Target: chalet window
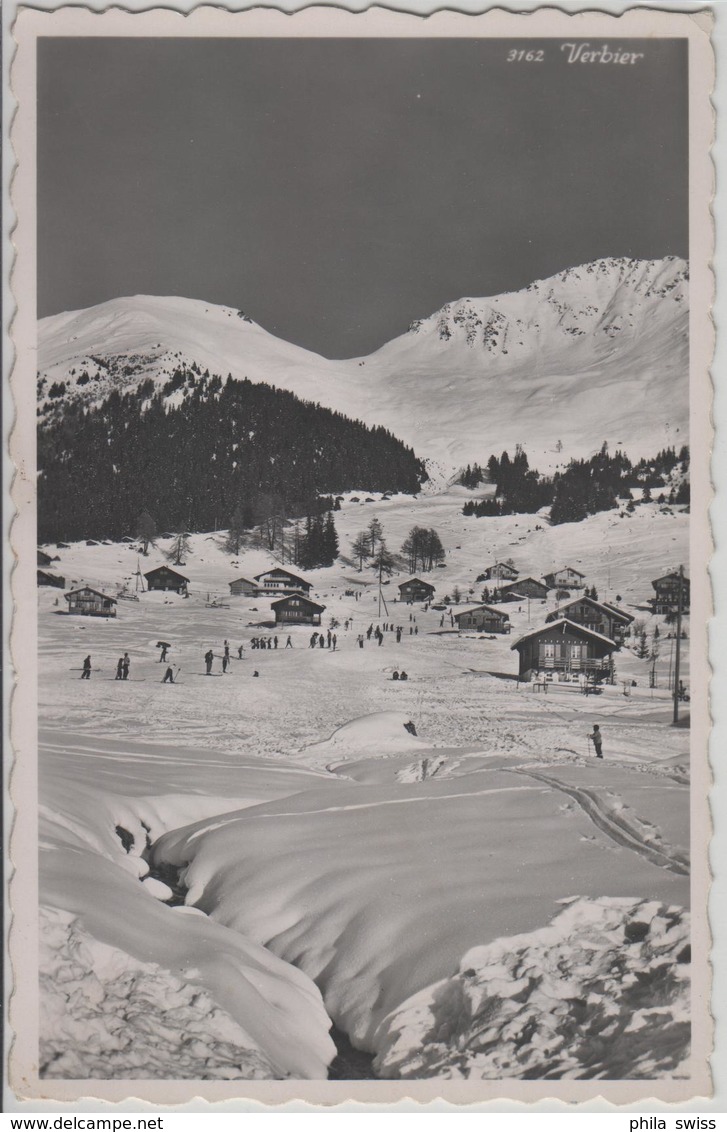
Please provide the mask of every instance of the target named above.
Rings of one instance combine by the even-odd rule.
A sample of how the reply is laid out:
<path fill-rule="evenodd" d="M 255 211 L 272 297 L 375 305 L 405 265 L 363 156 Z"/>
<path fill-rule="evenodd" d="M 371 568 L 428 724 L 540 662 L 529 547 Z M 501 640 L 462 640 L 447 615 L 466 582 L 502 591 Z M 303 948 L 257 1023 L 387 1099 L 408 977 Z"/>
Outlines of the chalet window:
<path fill-rule="evenodd" d="M 555 643 L 544 643 L 543 645 L 544 655 L 545 659 L 554 659 L 555 655 Z"/>

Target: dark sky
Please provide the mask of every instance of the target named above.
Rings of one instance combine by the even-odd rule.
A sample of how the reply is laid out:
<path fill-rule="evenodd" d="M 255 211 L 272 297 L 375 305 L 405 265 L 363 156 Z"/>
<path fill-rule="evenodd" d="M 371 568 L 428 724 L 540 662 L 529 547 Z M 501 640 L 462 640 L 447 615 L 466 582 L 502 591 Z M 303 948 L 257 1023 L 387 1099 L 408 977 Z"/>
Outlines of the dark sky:
<path fill-rule="evenodd" d="M 681 40 L 620 41 L 618 46 L 646 54 L 636 65 L 568 64 L 558 42 L 462 40 L 126 39 L 41 39 L 38 44 L 38 284 L 40 316 L 137 293 L 186 296 L 241 308 L 271 333 L 334 358 L 368 353 L 452 299 L 511 291 L 568 266 L 604 256 L 687 256 L 687 44 Z M 546 50 L 543 63 L 507 63 L 508 50 L 534 47 Z"/>

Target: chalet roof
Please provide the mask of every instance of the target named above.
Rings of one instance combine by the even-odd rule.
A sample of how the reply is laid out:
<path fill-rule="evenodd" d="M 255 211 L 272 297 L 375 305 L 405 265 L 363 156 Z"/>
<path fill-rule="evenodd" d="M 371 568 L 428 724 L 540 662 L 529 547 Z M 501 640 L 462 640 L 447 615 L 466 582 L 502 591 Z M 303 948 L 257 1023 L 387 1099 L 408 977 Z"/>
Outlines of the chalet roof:
<path fill-rule="evenodd" d="M 297 598 L 299 601 L 303 602 L 308 606 L 313 608 L 319 612 L 323 612 L 327 607 L 314 601 L 304 594 L 297 591 L 271 602 L 272 609 L 288 604 L 293 598 Z"/>
<path fill-rule="evenodd" d="M 553 575 L 557 574 L 563 571 L 568 571 L 581 577 L 585 577 L 585 574 L 579 571 L 573 567 L 566 565 L 561 567 L 550 572 L 549 573 Z"/>
<path fill-rule="evenodd" d="M 190 579 L 183 575 L 168 565 L 163 564 L 143 574 L 146 579 L 152 578 L 162 572 L 172 575 L 182 581 L 186 582 Z"/>
<path fill-rule="evenodd" d="M 652 586 L 656 588 L 658 583 L 668 581 L 678 581 L 680 577 L 679 571 L 672 571 L 651 581 Z M 685 575 L 681 578 L 685 583 L 689 584 L 689 578 Z"/>
<path fill-rule="evenodd" d="M 500 609 L 495 608 L 483 603 L 479 604 L 463 608 L 456 614 L 454 614 L 454 619 L 456 620 L 463 615 L 481 611 L 495 615 L 509 621 L 509 614 Z"/>
<path fill-rule="evenodd" d="M 255 581 L 247 578 L 243 576 L 238 576 L 228 583 L 231 587 L 239 584 L 243 584 L 255 587 Z"/>
<path fill-rule="evenodd" d="M 37 549 L 37 565 L 50 565 L 52 561 L 52 557 L 48 554 L 40 549 Z"/>
<path fill-rule="evenodd" d="M 107 601 L 117 604 L 116 599 L 93 588 L 88 586 L 84 586 L 65 594 L 64 597 L 68 600 L 74 595 L 82 593 L 90 593 Z"/>
<path fill-rule="evenodd" d="M 516 587 L 525 583 L 528 582 L 534 583 L 544 589 L 548 588 L 544 582 L 531 576 L 521 577 L 508 583 L 504 586 L 500 587 L 500 591 L 509 590 L 516 590 Z"/>
<path fill-rule="evenodd" d="M 586 595 L 576 598 L 561 606 L 555 612 L 548 615 L 546 621 L 552 621 L 563 617 L 565 611 L 576 605 L 585 603 L 594 608 L 605 611 L 608 615 L 615 617 L 627 623 L 633 621 L 633 617 L 617 607 L 600 602 L 596 599 Z"/>
<path fill-rule="evenodd" d="M 427 587 L 428 588 L 434 590 L 435 588 L 433 584 L 425 581 L 417 577 L 412 577 L 399 584 L 398 587 L 400 589 L 406 586 L 415 584 Z"/>
<path fill-rule="evenodd" d="M 310 583 L 300 576 L 282 567 L 276 566 L 269 569 L 255 576 L 255 581 L 258 581 L 268 576 L 276 574 L 283 575 L 293 580 L 301 582 L 305 585 L 310 585 Z"/>
<path fill-rule="evenodd" d="M 560 627 L 567 628 L 581 635 L 606 643 L 615 650 L 618 646 L 613 640 L 595 631 L 571 621 L 565 617 L 556 621 L 545 624 L 523 635 L 511 645 L 511 650 L 516 648 L 526 640 L 536 637 Z"/>

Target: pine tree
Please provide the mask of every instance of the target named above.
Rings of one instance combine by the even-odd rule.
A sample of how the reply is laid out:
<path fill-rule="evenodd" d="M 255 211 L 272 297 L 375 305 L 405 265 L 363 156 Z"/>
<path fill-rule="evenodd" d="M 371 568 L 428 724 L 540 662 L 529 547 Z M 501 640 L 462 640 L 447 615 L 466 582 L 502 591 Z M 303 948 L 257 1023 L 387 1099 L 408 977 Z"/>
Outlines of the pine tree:
<path fill-rule="evenodd" d="M 648 658 L 650 650 L 647 638 L 646 629 L 644 628 L 640 634 L 635 652 L 636 656 L 640 659 L 644 659 Z"/>
<path fill-rule="evenodd" d="M 381 538 L 376 552 L 371 561 L 371 565 L 376 572 L 380 582 L 384 574 L 389 575 L 393 572 L 394 566 L 394 560 L 386 545 L 385 540 Z"/>
<path fill-rule="evenodd" d="M 189 552 L 191 547 L 189 534 L 186 532 L 180 532 L 174 536 L 173 544 L 165 554 L 167 561 L 171 562 L 175 565 L 184 565 L 184 559 Z"/>
<path fill-rule="evenodd" d="M 339 543 L 332 512 L 328 511 L 322 533 L 322 557 L 325 559 L 322 565 L 332 566 L 335 562 L 339 553 Z"/>
<path fill-rule="evenodd" d="M 146 556 L 150 545 L 154 546 L 157 532 L 154 520 L 146 509 L 139 517 L 137 523 L 137 538 L 141 541 L 143 555 Z"/>
<path fill-rule="evenodd" d="M 229 553 L 236 556 L 239 554 L 245 530 L 245 522 L 244 511 L 241 505 L 237 504 L 232 516 L 229 529 L 224 544 L 224 549 Z"/>
<path fill-rule="evenodd" d="M 359 566 L 358 567 L 360 573 L 362 571 L 364 561 L 370 557 L 370 539 L 368 531 L 363 531 L 358 534 L 351 544 L 351 549 L 354 557 L 358 559 Z"/>
<path fill-rule="evenodd" d="M 371 555 L 375 555 L 377 544 L 383 542 L 383 533 L 381 523 L 375 515 L 370 522 L 368 528 L 369 542 L 371 550 Z"/>

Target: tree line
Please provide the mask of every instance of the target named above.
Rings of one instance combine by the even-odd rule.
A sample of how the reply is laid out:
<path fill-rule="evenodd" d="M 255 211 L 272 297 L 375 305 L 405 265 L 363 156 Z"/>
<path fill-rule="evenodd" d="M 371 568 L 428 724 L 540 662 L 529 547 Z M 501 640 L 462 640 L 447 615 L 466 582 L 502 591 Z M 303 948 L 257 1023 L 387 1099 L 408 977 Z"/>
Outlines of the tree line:
<path fill-rule="evenodd" d="M 72 400 L 38 426 L 38 538 L 45 542 L 93 537 L 117 539 L 132 533 L 142 511 L 147 510 L 162 530 L 195 531 L 231 527 L 238 532 L 265 525 L 271 546 L 278 540 L 285 519 L 314 517 L 334 507 L 333 495 L 357 488 L 370 491 L 416 493 L 426 476 L 424 465 L 410 449 L 384 428 L 371 427 L 267 384 L 212 376 L 180 367 L 161 389 L 149 379 L 124 394 L 116 391 L 92 406 Z"/>

